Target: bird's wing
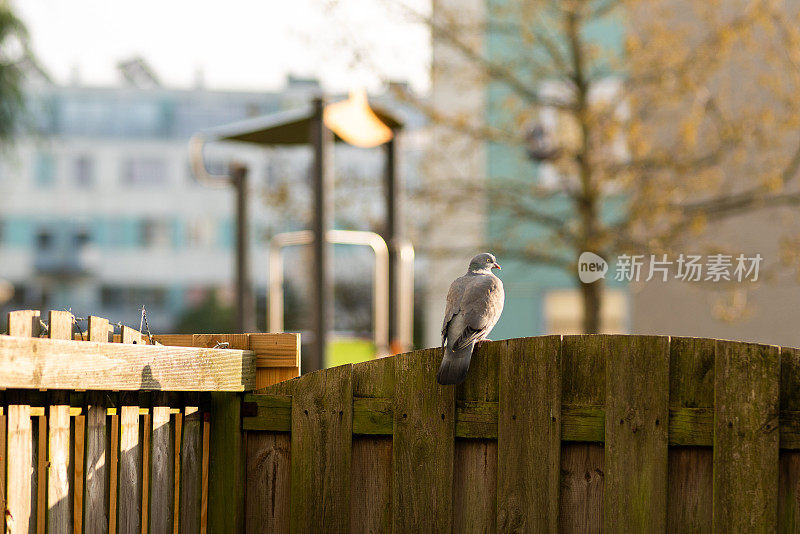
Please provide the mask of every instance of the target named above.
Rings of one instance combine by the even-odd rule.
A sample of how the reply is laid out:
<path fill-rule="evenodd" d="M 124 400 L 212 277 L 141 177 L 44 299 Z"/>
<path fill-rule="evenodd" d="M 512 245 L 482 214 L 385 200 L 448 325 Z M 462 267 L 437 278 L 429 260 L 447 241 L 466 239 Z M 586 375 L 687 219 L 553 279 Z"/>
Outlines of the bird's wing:
<path fill-rule="evenodd" d="M 449 289 L 446 299 L 446 306 L 442 328 L 442 344 L 444 345 L 446 341 L 448 326 L 453 317 L 460 311 L 462 298 L 467 284 L 467 276 L 462 276 L 453 281 Z"/>
<path fill-rule="evenodd" d="M 494 326 L 502 313 L 504 301 L 504 292 L 502 282 L 492 274 L 473 277 L 465 288 L 460 307 L 464 315 L 464 329 L 458 335 L 452 346 L 454 351 L 460 350 L 468 345 L 485 337 Z"/>

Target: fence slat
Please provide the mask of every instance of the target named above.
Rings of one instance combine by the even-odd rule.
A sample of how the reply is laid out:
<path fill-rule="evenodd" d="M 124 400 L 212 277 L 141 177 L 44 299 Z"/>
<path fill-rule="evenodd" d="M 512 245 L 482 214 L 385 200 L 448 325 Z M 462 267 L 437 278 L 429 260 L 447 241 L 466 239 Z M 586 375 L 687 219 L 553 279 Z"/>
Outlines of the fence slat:
<path fill-rule="evenodd" d="M 173 499 L 172 506 L 173 528 L 173 534 L 179 534 L 180 504 L 181 470 L 181 447 L 183 436 L 183 412 L 182 410 L 174 414 L 174 434 L 172 438 L 172 442 L 173 465 L 171 466 L 173 473 L 173 486 L 172 491 Z"/>
<path fill-rule="evenodd" d="M 174 483 L 174 435 L 172 426 L 169 406 L 154 406 L 152 416 L 152 439 L 150 501 L 150 532 L 166 533 L 172 531 L 173 527 Z"/>
<path fill-rule="evenodd" d="M 435 378 L 442 354 L 440 349 L 430 349 L 395 357 L 395 395 L 393 457 L 393 498 L 392 511 L 394 532 L 445 532 L 451 529 L 453 515 L 452 508 L 455 408 L 455 387 L 438 385 Z"/>
<path fill-rule="evenodd" d="M 0 513 L 2 513 L 2 517 L 0 517 L 0 528 L 2 528 L 2 532 L 6 532 L 5 527 L 5 512 L 7 509 L 6 476 L 7 454 L 7 408 L 0 416 Z"/>
<path fill-rule="evenodd" d="M 606 395 L 604 520 L 606 532 L 620 530 L 632 532 L 664 532 L 666 527 L 669 399 L 669 337 L 642 336 L 632 337 L 606 336 Z"/>
<path fill-rule="evenodd" d="M 36 460 L 35 464 L 36 474 L 36 531 L 40 534 L 45 534 L 47 523 L 47 493 L 46 489 L 47 469 L 47 445 L 48 441 L 47 426 L 47 418 L 44 414 L 36 417 L 38 422 L 34 438 L 37 444 L 36 451 Z"/>
<path fill-rule="evenodd" d="M 85 503 L 84 520 L 87 532 L 104 534 L 109 531 L 109 510 L 111 470 L 109 466 L 111 462 L 111 450 L 108 437 L 107 412 L 105 394 L 98 392 L 88 392 L 88 408 L 86 418 Z M 108 319 L 89 315 L 88 320 L 88 341 L 99 342 L 109 342 L 112 334 Z M 115 445 L 118 441 L 116 429 L 112 433 Z M 112 468 L 116 474 L 116 460 Z M 114 481 L 114 492 L 116 492 L 116 475 Z"/>
<path fill-rule="evenodd" d="M 262 532 L 281 533 L 289 532 L 289 523 L 290 461 L 290 448 L 291 438 L 289 433 L 259 432 L 247 432 L 247 479 L 245 532 L 256 534 Z"/>
<path fill-rule="evenodd" d="M 668 476 L 669 484 L 667 518 L 667 532 L 710 532 L 712 528 L 713 499 L 712 494 L 712 463 L 713 455 L 711 447 L 671 447 L 669 451 Z M 670 341 L 670 410 L 687 408 L 708 410 L 708 414 L 713 414 L 714 398 L 714 341 L 709 339 L 672 337 Z M 670 434 L 674 435 L 671 423 Z M 711 429 L 713 441 L 713 419 Z"/>
<path fill-rule="evenodd" d="M 131 534 L 140 532 L 141 526 L 141 505 L 142 459 L 139 428 L 139 405 L 121 405 L 119 420 L 120 431 L 119 448 L 118 496 L 117 500 L 118 514 L 118 533 L 123 534 Z"/>
<path fill-rule="evenodd" d="M 41 323 L 40 322 L 40 312 L 37 310 L 21 310 L 9 312 L 8 317 L 8 321 L 9 335 L 17 337 L 35 337 L 39 336 Z"/>
<path fill-rule="evenodd" d="M 74 441 L 73 458 L 72 462 L 73 468 L 73 530 L 74 534 L 81 534 L 83 530 L 84 474 L 85 432 L 86 415 L 79 415 L 74 417 Z"/>
<path fill-rule="evenodd" d="M 196 407 L 186 407 L 184 411 L 184 418 L 182 428 L 181 453 L 180 460 L 181 473 L 180 500 L 180 517 L 179 522 L 180 531 L 188 534 L 200 532 L 201 479 L 203 416 L 202 412 Z"/>
<path fill-rule="evenodd" d="M 780 450 L 778 509 L 778 532 L 800 532 L 800 450 Z M 781 348 L 780 406 L 780 411 L 794 410 L 800 410 L 800 355 L 800 350 L 789 348 Z M 782 449 L 785 444 L 781 442 Z"/>
<path fill-rule="evenodd" d="M 12 532 L 32 532 L 35 528 L 35 515 L 32 505 L 32 494 L 34 486 L 34 478 L 33 461 L 34 457 L 33 444 L 33 428 L 29 405 L 8 405 L 7 481 L 8 485 L 7 504 L 8 513 L 6 520 Z"/>
<path fill-rule="evenodd" d="M 150 486 L 151 464 L 152 410 L 142 416 L 140 408 L 140 431 L 141 453 L 141 517 L 140 521 L 143 531 L 146 531 L 147 525 L 149 525 Z"/>
<path fill-rule="evenodd" d="M 391 533 L 392 509 L 392 436 L 388 436 L 354 436 L 352 444 L 351 473 L 351 496 L 350 503 L 351 533 Z M 353 396 L 361 398 L 378 398 L 385 399 L 390 407 L 395 388 L 394 360 L 390 358 L 382 358 L 362 363 L 353 367 Z M 353 423 L 355 432 L 356 404 L 354 400 L 354 419 Z M 388 424 L 392 423 L 391 411 L 388 415 Z"/>
<path fill-rule="evenodd" d="M 348 532 L 350 527 L 350 477 L 352 441 L 352 365 L 345 365 L 301 376 L 294 384 L 292 404 L 290 526 L 292 532 L 311 532 L 323 525 L 332 532 Z"/>
<path fill-rule="evenodd" d="M 780 353 L 779 347 L 721 341 L 717 341 L 715 363 L 715 424 L 713 462 L 713 522 L 715 532 L 775 532 L 778 504 L 777 492 L 778 484 L 779 437 L 778 426 Z"/>
<path fill-rule="evenodd" d="M 109 497 L 108 504 L 108 533 L 114 534 L 118 531 L 117 524 L 118 526 L 119 464 L 119 441 L 120 436 L 119 429 L 119 423 L 120 417 L 118 413 L 110 415 L 109 463 L 108 464 L 109 474 L 108 493 Z"/>
<path fill-rule="evenodd" d="M 48 433 L 49 437 L 47 492 L 47 523 L 49 532 L 67 533 L 72 530 L 72 518 L 73 504 L 71 500 L 72 494 L 70 480 L 70 431 L 69 398 L 67 392 L 51 392 L 50 397 Z M 49 314 L 48 338 L 53 339 L 72 340 L 73 316 L 70 312 L 51 310 Z"/>
<path fill-rule="evenodd" d="M 498 531 L 530 530 L 540 532 L 556 532 L 558 524 L 558 503 L 560 479 L 561 340 L 560 336 L 508 340 L 500 361 L 499 403 L 498 414 Z"/>

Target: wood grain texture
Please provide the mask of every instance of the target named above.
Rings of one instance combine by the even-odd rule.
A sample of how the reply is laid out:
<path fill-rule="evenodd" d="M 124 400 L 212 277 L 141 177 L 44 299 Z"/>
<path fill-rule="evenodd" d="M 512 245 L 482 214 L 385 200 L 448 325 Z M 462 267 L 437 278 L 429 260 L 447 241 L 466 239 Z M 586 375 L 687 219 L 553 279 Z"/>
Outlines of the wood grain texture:
<path fill-rule="evenodd" d="M 713 529 L 718 532 L 774 532 L 777 524 L 778 497 L 778 468 L 779 434 L 777 430 L 779 403 L 780 352 L 778 347 L 751 344 L 717 341 L 715 363 L 715 424 L 713 464 L 714 479 Z"/>
<path fill-rule="evenodd" d="M 255 367 L 253 353 L 248 351 L 113 344 L 32 338 L 28 339 L 0 335 L 0 387 L 11 388 L 81 389 L 94 390 L 139 390 L 144 389 L 186 391 L 241 391 L 253 389 L 255 382 Z"/>
<path fill-rule="evenodd" d="M 607 358 L 606 393 L 604 524 L 607 531 L 619 529 L 631 532 L 664 532 L 666 524 L 668 476 L 669 368 L 669 338 L 650 336 L 607 336 L 604 352 Z"/>
<path fill-rule="evenodd" d="M 71 532 L 73 528 L 72 523 L 72 514 L 73 504 L 70 500 L 70 425 L 69 404 L 64 405 L 50 405 L 48 426 L 49 442 L 49 455 L 47 485 L 47 527 L 49 532 Z"/>
<path fill-rule="evenodd" d="M 83 532 L 83 516 L 84 494 L 85 481 L 84 477 L 85 471 L 85 447 L 86 415 L 79 415 L 74 417 L 74 444 L 72 457 L 73 473 L 72 481 L 73 509 L 73 533 L 80 534 Z"/>
<path fill-rule="evenodd" d="M 561 429 L 560 413 L 561 405 L 561 336 L 509 339 L 500 361 L 498 428 L 498 459 L 497 522 L 499 531 L 556 532 L 558 526 Z"/>
<path fill-rule="evenodd" d="M 602 527 L 604 488 L 604 448 L 602 443 L 562 443 L 561 466 L 562 474 L 561 483 L 562 489 L 559 506 L 559 527 L 562 532 L 599 532 Z M 605 399 L 606 359 L 602 349 L 604 342 L 603 336 L 562 336 L 562 417 L 564 421 L 562 429 L 564 439 L 569 428 L 578 427 L 580 437 L 604 440 L 604 421 L 602 425 L 603 433 L 598 433 L 595 427 L 586 431 L 586 425 L 566 426 L 567 414 L 563 406 L 580 406 L 592 416 L 591 421 L 597 421 L 596 410 L 601 410 L 604 416 L 603 406 Z"/>
<path fill-rule="evenodd" d="M 268 532 L 275 533 L 288 533 L 290 529 L 290 505 L 289 501 L 291 473 L 290 468 L 290 450 L 291 438 L 289 433 L 257 432 L 247 432 L 247 467 L 245 517 L 245 532 L 252 533 Z"/>
<path fill-rule="evenodd" d="M 800 451 L 786 451 L 782 450 L 779 454 L 778 523 L 778 532 L 800 532 Z M 800 350 L 791 348 L 781 348 L 780 405 L 781 413 L 800 410 Z M 785 425 L 781 419 L 781 448 L 786 442 L 784 433 Z"/>
<path fill-rule="evenodd" d="M 40 332 L 41 325 L 40 320 L 40 312 L 37 310 L 21 310 L 9 312 L 8 317 L 8 330 L 10 336 L 23 337 L 38 337 Z"/>
<path fill-rule="evenodd" d="M 152 412 L 152 421 L 151 454 L 149 522 L 151 532 L 158 533 L 167 533 L 173 531 L 174 487 L 174 433 L 169 406 L 154 406 Z"/>
<path fill-rule="evenodd" d="M 352 365 L 345 365 L 308 374 L 299 378 L 294 385 L 292 402 L 291 457 L 291 484 L 290 511 L 292 532 L 310 532 L 322 525 L 334 532 L 347 532 L 350 528 L 350 483 L 352 427 Z"/>
<path fill-rule="evenodd" d="M 34 456 L 33 443 L 33 427 L 30 415 L 30 405 L 8 405 L 8 409 L 7 474 L 7 506 L 6 521 L 12 532 L 23 532 L 32 531 L 35 527 L 35 511 L 32 506 L 33 483 L 34 479 L 33 460 Z"/>
<path fill-rule="evenodd" d="M 120 436 L 119 431 L 119 415 L 115 413 L 110 416 L 109 463 L 108 462 L 109 478 L 108 533 L 113 534 L 117 532 L 118 507 L 119 460 L 119 440 Z"/>
<path fill-rule="evenodd" d="M 130 534 L 137 533 L 141 530 L 142 466 L 142 448 L 140 444 L 139 415 L 139 406 L 124 405 L 120 408 L 119 423 L 119 445 L 118 496 L 117 500 L 118 514 L 118 533 L 123 534 Z"/>
<path fill-rule="evenodd" d="M 265 333 L 263 334 L 249 334 L 250 338 L 250 348 L 256 355 L 256 361 L 257 367 L 300 367 L 300 353 L 301 339 L 299 333 Z"/>
<path fill-rule="evenodd" d="M 140 418 L 140 432 L 141 454 L 142 459 L 141 474 L 142 478 L 141 485 L 141 516 L 140 523 L 144 532 L 149 524 L 150 502 L 150 494 L 151 456 L 152 420 L 152 415 L 149 411 Z M 140 416 L 142 416 L 140 408 Z"/>
<path fill-rule="evenodd" d="M 713 441 L 714 365 L 715 343 L 710 339 L 671 337 L 670 342 L 670 444 L 693 445 L 711 445 Z M 669 452 L 668 481 L 667 528 L 669 532 L 711 532 L 713 504 L 713 455 L 710 447 L 671 447 Z M 706 432 L 698 433 L 699 423 Z"/>
<path fill-rule="evenodd" d="M 0 517 L 0 529 L 5 532 L 6 523 L 7 497 L 6 471 L 5 467 L 7 463 L 7 410 L 0 417 L 0 511 L 2 511 L 2 517 Z"/>
<path fill-rule="evenodd" d="M 203 435 L 203 413 L 196 407 L 187 407 L 184 411 L 181 446 L 180 465 L 181 472 L 180 477 L 180 531 L 188 534 L 199 532 L 200 526 L 201 493 L 202 485 Z"/>
<path fill-rule="evenodd" d="M 241 395 L 229 393 L 211 393 L 211 415 L 209 472 L 208 477 L 211 482 L 208 488 L 208 526 L 211 533 L 240 532 L 244 529 L 244 442 L 241 427 Z"/>
<path fill-rule="evenodd" d="M 99 392 L 89 392 L 89 405 L 86 418 L 85 505 L 85 524 L 87 532 L 105 533 L 108 529 L 109 478 L 109 469 L 110 453 L 108 443 L 106 396 Z"/>
<path fill-rule="evenodd" d="M 442 356 L 441 349 L 429 349 L 395 357 L 395 395 L 393 461 L 393 493 L 392 512 L 393 532 L 445 532 L 451 528 L 453 517 L 452 502 L 455 422 L 455 386 L 440 386 L 436 381 L 435 376 Z"/>
<path fill-rule="evenodd" d="M 35 458 L 35 476 L 36 484 L 35 495 L 36 517 L 36 529 L 37 533 L 42 534 L 46 533 L 47 523 L 47 445 L 48 441 L 47 426 L 47 417 L 43 415 L 35 418 L 37 422 L 34 435 L 34 442 L 36 443 Z"/>
<path fill-rule="evenodd" d="M 173 487 L 172 491 L 173 497 L 172 507 L 173 521 L 173 526 L 172 530 L 173 534 L 179 534 L 180 512 L 181 465 L 181 445 L 183 437 L 183 411 L 178 411 L 174 416 L 173 454 L 173 465 L 171 466 L 173 474 Z"/>
<path fill-rule="evenodd" d="M 112 328 L 107 319 L 90 315 L 88 318 L 88 340 L 96 342 L 111 342 Z"/>
<path fill-rule="evenodd" d="M 200 534 L 206 534 L 208 527 L 208 511 L 209 489 L 209 468 L 210 460 L 211 420 L 210 413 L 204 411 L 203 416 L 202 450 L 201 463 L 201 496 L 200 519 Z"/>

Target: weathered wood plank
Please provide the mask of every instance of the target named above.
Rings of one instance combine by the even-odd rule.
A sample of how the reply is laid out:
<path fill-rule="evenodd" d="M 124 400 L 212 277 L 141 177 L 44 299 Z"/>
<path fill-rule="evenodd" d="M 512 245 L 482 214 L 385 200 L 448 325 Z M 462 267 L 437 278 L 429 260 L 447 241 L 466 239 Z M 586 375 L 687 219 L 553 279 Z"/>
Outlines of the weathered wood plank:
<path fill-rule="evenodd" d="M 181 466 L 180 456 L 181 458 L 181 445 L 183 437 L 183 414 L 181 410 L 173 414 L 174 418 L 173 451 L 173 465 L 171 466 L 173 474 L 173 487 L 172 491 L 173 497 L 172 508 L 173 526 L 172 530 L 173 534 L 179 534 L 180 510 Z"/>
<path fill-rule="evenodd" d="M 561 353 L 561 338 L 556 336 L 508 340 L 500 362 L 500 382 L 498 422 L 498 459 L 497 522 L 499 531 L 529 530 L 540 532 L 556 532 L 558 527 L 560 463 Z"/>
<path fill-rule="evenodd" d="M 109 479 L 108 530 L 109 534 L 115 534 L 118 530 L 117 526 L 118 522 L 118 518 L 119 470 L 119 440 L 120 436 L 119 429 L 119 415 L 115 413 L 110 416 L 110 428 L 109 451 L 110 451 L 108 467 L 109 471 Z"/>
<path fill-rule="evenodd" d="M 562 532 L 596 532 L 602 529 L 604 490 L 604 449 L 601 443 L 563 443 L 561 456 L 562 484 L 559 511 L 559 527 Z M 565 407 L 581 406 L 585 410 L 593 407 L 601 409 L 605 399 L 606 359 L 602 349 L 604 341 L 603 336 L 562 336 L 562 439 L 567 440 L 571 428 L 576 426 L 572 423 L 568 424 L 568 413 Z M 605 439 L 604 422 L 602 434 L 597 432 L 597 425 L 587 430 L 583 425 L 578 426 L 581 437 L 595 437 L 599 442 Z"/>
<path fill-rule="evenodd" d="M 84 477 L 85 459 L 85 432 L 86 416 L 82 415 L 77 415 L 74 419 L 74 444 L 72 460 L 73 470 L 72 486 L 73 504 L 73 530 L 74 534 L 81 534 L 83 530 Z"/>
<path fill-rule="evenodd" d="M 393 458 L 393 490 L 392 519 L 394 532 L 445 532 L 451 528 L 453 515 L 452 502 L 455 419 L 455 386 L 440 386 L 434 379 L 441 359 L 441 349 L 429 349 L 395 357 L 395 396 Z"/>
<path fill-rule="evenodd" d="M 670 341 L 670 410 L 669 437 L 670 445 L 702 445 L 709 446 L 713 443 L 714 369 L 714 341 L 709 339 L 672 337 Z M 669 486 L 667 512 L 667 532 L 711 532 L 712 526 L 713 497 L 712 492 L 713 455 L 710 448 L 690 447 L 671 447 L 669 452 L 668 471 Z"/>
<path fill-rule="evenodd" d="M 716 341 L 715 373 L 715 427 L 713 461 L 713 524 L 715 532 L 774 532 L 777 524 L 778 499 L 777 494 L 778 486 L 779 434 L 777 430 L 779 402 L 780 351 L 779 347 L 720 341 Z"/>
<path fill-rule="evenodd" d="M 120 342 L 124 344 L 136 344 L 141 345 L 146 344 L 145 338 L 141 332 L 130 327 L 123 325 L 121 328 L 121 338 Z"/>
<path fill-rule="evenodd" d="M 350 482 L 352 427 L 352 365 L 345 365 L 301 376 L 294 385 L 292 401 L 290 518 L 292 532 L 309 532 L 322 525 L 334 532 L 347 532 L 350 527 Z"/>
<path fill-rule="evenodd" d="M 30 406 L 24 405 L 8 405 L 8 416 L 7 477 L 7 512 L 6 516 L 7 526 L 14 532 L 32 532 L 35 528 L 35 512 L 32 506 L 32 498 L 34 477 L 33 462 L 34 455 L 33 446 L 33 429 L 30 414 Z"/>
<path fill-rule="evenodd" d="M 242 425 L 242 430 L 278 431 L 288 433 L 291 429 L 291 396 L 285 395 L 259 394 L 245 394 L 244 399 Z"/>
<path fill-rule="evenodd" d="M 152 437 L 150 501 L 150 531 L 167 533 L 173 531 L 174 485 L 174 434 L 171 422 L 170 407 L 166 406 L 154 406 L 152 417 Z"/>
<path fill-rule="evenodd" d="M 0 528 L 5 532 L 6 523 L 5 512 L 7 509 L 7 492 L 6 477 L 7 451 L 7 411 L 4 411 L 0 418 L 0 511 L 2 511 L 2 517 L 0 517 Z"/>
<path fill-rule="evenodd" d="M 105 533 L 108 529 L 109 484 L 108 480 L 109 472 L 108 466 L 110 453 L 107 438 L 107 412 L 105 396 L 102 392 L 89 392 L 89 405 L 86 418 L 86 455 L 85 512 L 85 524 L 87 532 Z"/>
<path fill-rule="evenodd" d="M 256 364 L 258 368 L 271 367 L 281 367 L 300 368 L 300 355 L 301 339 L 299 333 L 271 333 L 255 334 L 250 334 L 250 348 L 256 355 Z"/>
<path fill-rule="evenodd" d="M 35 337 L 39 336 L 41 327 L 40 318 L 40 312 L 37 310 L 21 310 L 8 313 L 8 330 L 10 336 L 21 337 Z"/>
<path fill-rule="evenodd" d="M 253 389 L 255 382 L 255 367 L 253 353 L 248 351 L 116 344 L 111 345 L 90 341 L 77 343 L 73 341 L 0 336 L 0 387 L 11 388 L 81 389 L 108 390 L 135 390 L 144 389 L 186 391 L 241 391 Z"/>
<path fill-rule="evenodd" d="M 668 474 L 669 372 L 669 338 L 650 336 L 607 336 L 604 352 L 607 358 L 606 395 L 604 525 L 608 532 L 618 529 L 633 532 L 664 532 L 666 527 Z"/>
<path fill-rule="evenodd" d="M 49 532 L 61 532 L 66 533 L 72 531 L 72 514 L 73 504 L 70 500 L 70 425 L 69 404 L 63 405 L 51 405 L 49 409 L 49 459 L 47 493 L 47 527 Z"/>
<path fill-rule="evenodd" d="M 151 457 L 152 451 L 151 447 L 152 435 L 152 414 L 148 412 L 142 418 L 140 413 L 140 426 L 141 460 L 141 511 L 140 526 L 141 524 L 144 532 L 149 524 L 150 506 L 150 495 Z"/>
<path fill-rule="evenodd" d="M 182 429 L 180 464 L 181 472 L 180 477 L 181 481 L 180 490 L 180 531 L 188 534 L 200 532 L 201 487 L 202 483 L 201 477 L 203 450 L 203 413 L 196 407 L 189 406 L 185 408 Z"/>
<path fill-rule="evenodd" d="M 111 342 L 112 328 L 107 319 L 95 316 L 88 316 L 88 335 L 89 341 L 100 342 Z"/>
<path fill-rule="evenodd" d="M 778 532 L 800 532 L 800 451 L 785 451 L 780 451 L 778 502 Z M 788 445 L 790 441 L 785 434 L 788 427 L 784 414 L 791 413 L 797 413 L 800 408 L 800 349 L 781 348 L 780 399 L 781 418 L 780 423 L 780 444 L 782 448 Z M 800 417 L 795 429 L 800 431 Z"/>
<path fill-rule="evenodd" d="M 247 432 L 247 481 L 245 512 L 245 532 L 252 533 L 268 532 L 273 533 L 288 533 L 290 528 L 290 507 L 289 502 L 291 473 L 290 468 L 290 448 L 291 438 L 288 433 L 258 432 Z"/>
<path fill-rule="evenodd" d="M 200 534 L 206 534 L 208 525 L 209 474 L 210 454 L 210 443 L 211 439 L 210 432 L 211 424 L 210 413 L 206 412 L 203 415 L 202 457 L 201 460 L 201 498 L 200 521 Z"/>
<path fill-rule="evenodd" d="M 394 360 L 389 357 L 361 363 L 353 367 L 353 434 L 368 434 L 388 424 L 388 436 L 354 436 L 352 444 L 350 516 L 352 533 L 390 533 L 392 526 L 392 446 L 391 430 L 393 425 L 392 398 L 394 394 L 395 378 Z M 377 409 L 360 413 L 368 405 Z"/>
<path fill-rule="evenodd" d="M 129 534 L 138 533 L 141 529 L 142 467 L 142 448 L 140 443 L 139 420 L 139 407 L 123 404 L 120 409 L 119 422 L 120 431 L 119 440 L 119 478 L 117 503 L 118 507 L 118 533 L 123 534 Z"/>
<path fill-rule="evenodd" d="M 47 452 L 48 435 L 47 432 L 47 417 L 43 415 L 36 417 L 38 423 L 35 430 L 34 439 L 36 443 L 35 460 L 36 487 L 35 491 L 36 495 L 35 499 L 36 511 L 36 530 L 38 534 L 45 534 L 47 526 Z"/>

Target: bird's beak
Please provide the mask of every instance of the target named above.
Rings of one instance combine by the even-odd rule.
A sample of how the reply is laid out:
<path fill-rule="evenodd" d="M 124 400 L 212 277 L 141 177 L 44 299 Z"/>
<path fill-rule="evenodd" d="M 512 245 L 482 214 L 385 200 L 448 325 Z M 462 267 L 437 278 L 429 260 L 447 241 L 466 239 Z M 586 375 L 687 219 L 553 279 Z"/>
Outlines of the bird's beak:
<path fill-rule="evenodd" d="M 494 269 L 502 270 L 501 266 L 497 263 L 495 263 L 497 262 L 493 263 L 491 268 Z"/>

